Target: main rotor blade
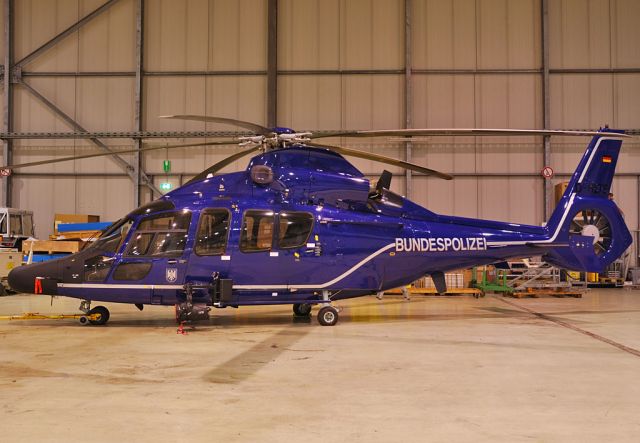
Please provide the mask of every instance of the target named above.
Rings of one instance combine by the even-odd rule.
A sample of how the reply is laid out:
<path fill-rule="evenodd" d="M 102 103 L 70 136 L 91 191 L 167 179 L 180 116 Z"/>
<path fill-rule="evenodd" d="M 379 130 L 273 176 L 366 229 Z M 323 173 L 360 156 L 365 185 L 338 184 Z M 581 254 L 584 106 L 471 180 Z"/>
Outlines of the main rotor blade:
<path fill-rule="evenodd" d="M 454 179 L 451 175 L 400 160 L 376 154 L 342 147 L 306 142 L 305 145 L 316 147 L 329 149 L 340 154 L 361 158 L 397 166 L 407 169 L 448 180 Z"/>
<path fill-rule="evenodd" d="M 219 141 L 196 143 L 160 146 L 162 145 L 156 145 L 144 148 L 137 149 L 121 150 L 115 151 L 64 157 L 26 163 L 4 166 L 0 166 L 0 169 L 7 169 L 12 170 L 49 164 L 76 160 L 99 157 L 123 154 L 150 151 L 164 149 L 169 149 L 187 147 L 215 145 L 233 145 L 237 144 L 237 140 L 228 141 Z"/>
<path fill-rule="evenodd" d="M 263 135 L 269 135 L 274 132 L 270 129 L 257 124 L 241 120 L 219 117 L 194 115 L 165 115 L 158 118 L 171 119 L 190 120 L 208 122 L 221 123 L 233 125 L 247 129 L 252 131 L 256 134 Z"/>
<path fill-rule="evenodd" d="M 243 151 L 242 151 L 232 155 L 217 163 L 211 166 L 194 177 L 183 185 L 187 185 L 197 181 L 203 180 L 207 178 L 210 174 L 213 174 L 226 166 L 243 157 L 259 150 L 263 147 L 259 145 Z"/>
<path fill-rule="evenodd" d="M 604 136 L 616 138 L 622 138 L 631 137 L 630 135 L 617 133 L 590 131 L 548 130 L 508 129 L 448 128 L 450 129 L 401 129 L 379 130 L 364 130 L 339 132 L 331 134 L 316 134 L 311 136 L 311 138 L 346 137 L 386 137 L 397 136 L 402 137 L 425 136 L 550 136 L 554 135 L 573 136 Z"/>

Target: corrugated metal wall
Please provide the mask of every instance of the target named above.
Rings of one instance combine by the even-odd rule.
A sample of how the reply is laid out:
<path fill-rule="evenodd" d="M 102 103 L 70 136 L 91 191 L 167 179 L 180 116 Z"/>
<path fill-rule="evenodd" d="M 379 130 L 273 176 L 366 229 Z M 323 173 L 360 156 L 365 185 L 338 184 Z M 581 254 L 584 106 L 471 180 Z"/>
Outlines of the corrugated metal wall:
<path fill-rule="evenodd" d="M 541 0 L 411 0 L 411 118 L 413 127 L 477 127 L 542 128 L 544 124 L 542 54 Z M 405 0 L 280 0 L 278 14 L 278 124 L 299 129 L 343 129 L 399 128 L 405 125 Z M 146 0 L 144 18 L 144 43 L 143 126 L 145 130 L 218 130 L 218 126 L 158 119 L 159 115 L 188 113 L 226 116 L 267 124 L 267 0 Z M 550 127 L 555 128 L 596 128 L 608 122 L 612 127 L 640 128 L 640 2 L 633 0 L 550 0 L 549 9 Z M 413 175 L 411 197 L 437 212 L 538 224 L 543 221 L 543 144 L 541 138 L 440 139 L 414 142 L 413 161 L 460 175 L 452 183 Z M 24 67 L 27 82 L 90 131 L 134 131 L 135 0 L 119 0 L 115 5 Z M 133 184 L 113 160 L 95 159 L 38 167 L 14 178 L 14 205 L 35 210 L 39 236 L 49 234 L 53 212 L 90 212 L 112 220 L 133 208 Z M 15 2 L 14 59 L 18 60 L 102 4 L 104 0 L 23 0 Z M 236 150 L 231 148 L 189 148 L 145 154 L 143 166 L 157 184 L 164 180 L 175 184 Z M 19 85 L 14 86 L 14 131 L 71 131 L 71 127 Z M 632 229 L 638 228 L 640 155 L 637 144 L 624 152 L 614 190 Z M 87 140 L 23 140 L 15 142 L 14 163 L 96 150 Z M 572 172 L 587 141 L 552 139 L 552 165 L 559 174 Z M 405 146 L 396 140 L 335 140 L 346 145 L 404 158 Z M 353 160 L 365 172 L 376 176 L 383 167 L 371 161 Z M 394 168 L 394 189 L 405 193 L 404 171 Z M 134 146 L 130 139 L 105 139 L 109 146 Z M 162 162 L 171 158 L 173 175 L 163 176 Z M 239 169 L 247 163 L 243 159 L 227 169 Z M 108 72 L 122 75 L 85 75 L 89 72 Z"/>

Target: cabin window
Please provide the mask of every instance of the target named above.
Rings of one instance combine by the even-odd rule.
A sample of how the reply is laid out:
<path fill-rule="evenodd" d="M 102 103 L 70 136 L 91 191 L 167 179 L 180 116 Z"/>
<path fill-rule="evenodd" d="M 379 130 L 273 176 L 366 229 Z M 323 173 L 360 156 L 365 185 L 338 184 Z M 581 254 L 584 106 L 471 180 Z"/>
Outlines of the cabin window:
<path fill-rule="evenodd" d="M 127 256 L 175 257 L 182 255 L 187 242 L 188 236 L 187 232 L 189 225 L 191 216 L 190 212 L 181 211 L 165 214 L 161 214 L 148 217 L 142 220 L 139 224 L 129 243 L 126 253 Z"/>
<path fill-rule="evenodd" d="M 197 255 L 202 256 L 220 255 L 224 254 L 227 242 L 229 221 L 230 217 L 229 211 L 222 209 L 204 209 L 201 213 L 196 238 L 194 250 Z"/>
<path fill-rule="evenodd" d="M 279 242 L 278 244 L 281 249 L 291 248 L 296 248 L 305 245 L 312 229 L 313 223 L 313 215 L 305 212 L 283 212 L 279 214 Z"/>
<path fill-rule="evenodd" d="M 152 266 L 152 262 L 125 262 L 127 263 L 122 263 L 117 266 L 113 274 L 113 280 L 127 281 L 140 280 L 147 276 L 150 271 Z"/>
<path fill-rule="evenodd" d="M 274 221 L 274 215 L 273 211 L 263 210 L 247 210 L 244 215 L 241 239 L 240 248 L 242 252 L 253 252 L 270 250 L 272 245 Z"/>

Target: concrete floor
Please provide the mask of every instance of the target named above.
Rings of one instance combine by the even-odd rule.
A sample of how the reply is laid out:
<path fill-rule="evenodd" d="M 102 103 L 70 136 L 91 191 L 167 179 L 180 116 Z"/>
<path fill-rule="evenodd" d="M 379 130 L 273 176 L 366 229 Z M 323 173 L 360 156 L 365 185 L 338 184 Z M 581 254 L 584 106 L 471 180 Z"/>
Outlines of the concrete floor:
<path fill-rule="evenodd" d="M 289 306 L 216 310 L 214 319 L 185 336 L 177 335 L 170 307 L 146 307 L 143 313 L 131 306 L 109 305 L 112 316 L 107 327 L 85 327 L 74 321 L 0 322 L 0 440 L 5 441 L 225 441 L 277 442 L 286 441 L 509 441 L 608 441 L 639 441 L 640 422 L 640 291 L 603 290 L 590 292 L 582 299 L 541 298 L 516 300 L 490 296 L 477 300 L 470 297 L 414 297 L 409 303 L 398 297 L 379 301 L 371 297 L 342 302 L 341 322 L 335 327 L 321 327 L 315 322 L 293 321 Z M 0 316 L 34 310 L 43 313 L 76 312 L 77 300 L 56 298 L 51 308 L 49 297 L 20 295 L 0 298 Z"/>

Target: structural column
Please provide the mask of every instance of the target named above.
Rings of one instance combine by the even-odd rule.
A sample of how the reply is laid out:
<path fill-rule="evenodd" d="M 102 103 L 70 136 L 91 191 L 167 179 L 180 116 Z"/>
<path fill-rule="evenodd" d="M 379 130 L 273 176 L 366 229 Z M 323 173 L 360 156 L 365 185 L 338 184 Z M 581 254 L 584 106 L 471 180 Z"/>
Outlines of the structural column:
<path fill-rule="evenodd" d="M 135 89 L 134 130 L 140 132 L 143 130 L 143 83 L 144 27 L 144 0 L 136 0 L 136 37 L 135 47 L 136 55 L 135 78 Z M 134 207 L 141 206 L 141 182 L 142 154 L 140 150 L 142 146 L 142 140 L 139 138 L 135 138 L 135 145 L 138 150 L 134 155 L 133 165 L 134 171 L 133 184 L 134 182 Z M 151 197 L 153 201 L 153 194 Z"/>
<path fill-rule="evenodd" d="M 405 21 L 404 25 L 405 33 L 405 65 L 404 76 L 405 128 L 410 129 L 412 126 L 412 39 L 411 29 L 412 19 L 412 0 L 405 0 Z M 410 199 L 412 195 L 412 171 L 406 168 L 405 175 L 405 194 L 406 198 Z M 410 163 L 412 160 L 412 144 L 410 140 L 405 143 L 405 161 Z"/>
<path fill-rule="evenodd" d="M 3 101 L 4 108 L 3 113 L 3 128 L 5 132 L 13 132 L 13 98 L 12 83 L 13 49 L 13 0 L 5 0 L 3 13 L 5 26 L 4 28 L 5 46 L 3 85 L 4 90 Z M 4 182 L 2 200 L 2 206 L 9 207 L 12 205 L 12 176 L 3 177 Z M 5 165 L 11 165 L 13 162 L 13 140 L 5 139 L 3 146 L 3 161 Z"/>
<path fill-rule="evenodd" d="M 277 60 L 277 51 L 278 47 L 277 34 L 278 0 L 268 0 L 267 36 L 267 127 L 275 127 L 277 124 L 277 97 L 278 93 L 277 84 L 277 78 L 278 74 L 277 69 L 278 65 Z"/>
<path fill-rule="evenodd" d="M 549 78 L 549 28 L 548 5 L 548 0 L 541 0 L 541 7 L 542 61 L 543 119 L 544 129 L 550 129 L 550 93 L 549 89 L 550 85 Z M 551 179 L 543 178 L 543 207 L 544 221 L 548 220 L 551 214 L 553 203 L 553 192 Z M 544 136 L 543 159 L 544 166 L 549 166 L 551 163 L 551 147 L 550 136 Z"/>

